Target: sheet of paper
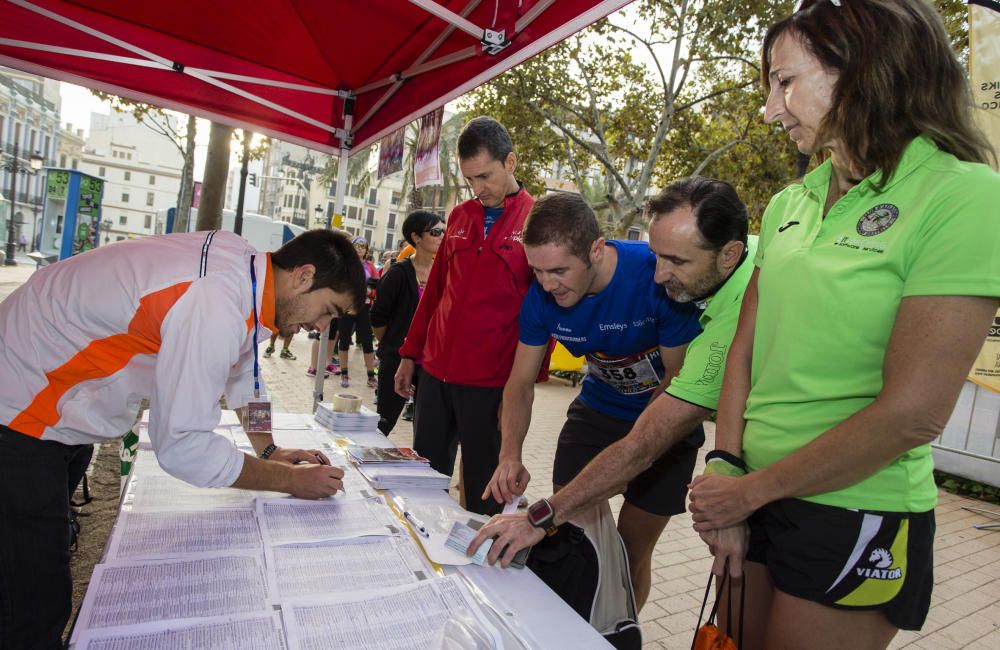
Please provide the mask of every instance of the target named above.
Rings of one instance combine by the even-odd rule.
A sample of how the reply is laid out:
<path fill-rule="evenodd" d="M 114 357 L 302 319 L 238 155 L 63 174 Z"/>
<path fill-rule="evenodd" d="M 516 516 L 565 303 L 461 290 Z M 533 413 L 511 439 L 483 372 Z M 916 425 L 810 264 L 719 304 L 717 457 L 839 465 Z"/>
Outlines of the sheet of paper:
<path fill-rule="evenodd" d="M 241 510 L 234 509 L 204 512 L 192 511 L 166 512 L 123 512 L 116 523 L 108 555 L 112 559 L 124 559 L 170 557 L 185 554 L 227 550 L 262 550 L 262 543 L 255 514 L 252 510 Z"/>
<path fill-rule="evenodd" d="M 275 431 L 284 430 L 308 430 L 319 431 L 320 428 L 315 423 L 312 415 L 304 413 L 297 413 L 275 412 L 273 415 L 273 428 Z"/>
<path fill-rule="evenodd" d="M 406 650 L 430 647 L 435 638 L 449 621 L 464 621 L 485 644 L 487 648 L 503 648 L 500 634 L 488 623 L 459 578 L 451 577 L 425 581 L 412 585 L 300 603 L 283 603 L 282 608 L 290 650 L 313 648 L 378 648 L 382 650 Z"/>
<path fill-rule="evenodd" d="M 197 623 L 170 621 L 160 621 L 139 625 L 88 632 L 82 635 L 74 650 L 281 650 L 285 648 L 283 629 L 278 612 L 242 616 L 214 617 Z"/>
<path fill-rule="evenodd" d="M 316 595 L 374 589 L 414 583 L 432 576 L 432 571 L 421 558 L 418 550 L 406 537 L 367 537 L 324 545 L 267 547 L 266 562 L 271 596 L 277 600 Z"/>
<path fill-rule="evenodd" d="M 461 554 L 466 555 L 467 548 L 476 535 L 476 530 L 461 522 L 455 521 L 446 539 L 445 544 L 448 548 Z M 493 539 L 486 539 L 479 547 L 474 555 L 468 558 L 473 563 L 482 566 L 486 564 L 487 555 L 492 546 Z"/>
<path fill-rule="evenodd" d="M 183 559 L 101 564 L 96 566 L 80 612 L 73 640 L 83 631 L 167 619 L 183 619 L 268 611 L 265 573 L 260 556 L 254 552 L 190 556 Z"/>
<path fill-rule="evenodd" d="M 265 544 L 271 545 L 311 543 L 352 538 L 369 535 L 388 535 L 397 533 L 398 529 L 394 527 L 390 512 L 380 496 L 364 499 L 330 499 L 315 501 L 292 499 L 260 499 L 256 503 L 258 519 Z"/>
<path fill-rule="evenodd" d="M 132 489 L 132 494 L 127 495 L 125 503 L 134 511 L 150 512 L 154 511 L 205 510 L 232 508 L 252 509 L 256 497 L 264 495 L 274 498 L 284 496 L 279 493 L 263 493 L 233 488 L 200 488 L 165 474 L 155 475 L 148 474 L 141 468 L 135 468 L 136 474 Z"/>

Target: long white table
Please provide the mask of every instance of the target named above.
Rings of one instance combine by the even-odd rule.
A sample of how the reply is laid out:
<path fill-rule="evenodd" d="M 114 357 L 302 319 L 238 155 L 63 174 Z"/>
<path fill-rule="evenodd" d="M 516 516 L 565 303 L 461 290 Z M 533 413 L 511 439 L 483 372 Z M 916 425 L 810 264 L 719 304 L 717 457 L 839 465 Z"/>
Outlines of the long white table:
<path fill-rule="evenodd" d="M 144 430 L 140 429 L 140 450 L 124 489 L 120 509 L 101 563 L 97 565 L 70 641 L 75 650 L 177 647 L 183 643 L 209 648 L 312 648 L 308 635 L 329 633 L 340 640 L 325 647 L 428 647 L 433 624 L 443 627 L 450 616 L 449 639 L 470 629 L 498 648 L 611 648 L 608 643 L 530 571 L 476 566 L 443 566 L 432 563 L 394 504 L 395 496 L 423 515 L 437 542 L 448 521 L 473 517 L 442 491 L 407 490 L 379 493 L 341 455 L 344 437 L 364 446 L 393 446 L 379 433 L 338 435 L 320 427 L 309 415 L 274 414 L 274 438 L 280 446 L 323 449 L 345 468 L 345 493 L 328 500 L 304 502 L 273 493 L 193 488 L 165 474 L 158 466 Z M 218 431 L 246 450 L 250 445 L 232 412 L 225 413 Z M 397 646 L 381 638 L 376 644 L 365 634 L 399 635 Z M 316 562 L 314 570 L 302 570 L 302 561 Z M 341 533 L 350 540 L 330 541 Z M 409 620 L 422 622 L 407 629 Z"/>

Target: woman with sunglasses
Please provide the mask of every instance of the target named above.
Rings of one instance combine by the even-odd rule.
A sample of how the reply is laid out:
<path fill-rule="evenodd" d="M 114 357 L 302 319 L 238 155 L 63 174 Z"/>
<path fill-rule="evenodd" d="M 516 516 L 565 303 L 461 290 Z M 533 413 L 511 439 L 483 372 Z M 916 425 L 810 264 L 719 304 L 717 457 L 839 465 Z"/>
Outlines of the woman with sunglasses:
<path fill-rule="evenodd" d="M 997 162 L 987 140 L 973 124 L 973 105 L 965 71 L 953 52 L 940 17 L 926 0 L 805 0 L 797 12 L 769 27 L 762 49 L 762 78 L 768 93 L 764 119 L 782 125 L 801 153 L 818 156 L 821 164 L 772 199 L 762 219 L 759 248 L 726 369 L 717 423 L 716 450 L 709 453 L 706 474 L 692 482 L 691 509 L 695 525 L 715 555 L 714 571 L 721 576 L 727 559 L 732 577 L 746 576 L 746 638 L 740 648 L 886 648 L 900 629 L 920 630 L 931 602 L 936 492 L 930 444 L 943 430 L 996 311 L 1000 294 L 1000 176 L 988 166 Z"/>
<path fill-rule="evenodd" d="M 406 402 L 394 389 L 394 377 L 400 363 L 398 351 L 404 340 L 430 272 L 434 257 L 440 247 L 444 233 L 443 219 L 438 215 L 424 211 L 415 211 L 408 215 L 402 225 L 403 236 L 415 250 L 413 255 L 388 267 L 379 284 L 376 299 L 370 316 L 374 332 L 379 341 L 377 355 L 380 363 L 378 377 L 377 406 L 380 417 L 379 428 L 386 436 L 392 431 Z"/>

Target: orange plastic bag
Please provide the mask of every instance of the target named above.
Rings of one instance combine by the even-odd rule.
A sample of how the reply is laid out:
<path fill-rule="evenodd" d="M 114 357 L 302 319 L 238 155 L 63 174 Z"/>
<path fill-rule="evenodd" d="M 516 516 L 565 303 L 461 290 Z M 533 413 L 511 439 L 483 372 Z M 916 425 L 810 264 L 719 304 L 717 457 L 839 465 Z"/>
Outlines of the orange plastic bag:
<path fill-rule="evenodd" d="M 735 641 L 725 634 L 714 623 L 706 623 L 698 629 L 694 639 L 693 650 L 739 650 Z"/>
<path fill-rule="evenodd" d="M 713 576 L 710 572 L 710 574 L 698 620 L 698 626 L 691 646 L 692 650 L 738 650 L 738 643 L 731 636 L 731 629 L 724 632 L 714 623 L 721 600 L 722 591 L 726 588 L 728 573 L 728 561 L 724 570 L 725 572 L 720 582 L 720 588 L 707 621 L 703 626 L 701 623 L 711 588 Z M 742 640 L 745 587 L 745 578 L 741 585 L 738 633 L 738 638 Z M 729 580 L 727 595 L 729 613 L 733 613 L 732 602 L 732 581 Z"/>

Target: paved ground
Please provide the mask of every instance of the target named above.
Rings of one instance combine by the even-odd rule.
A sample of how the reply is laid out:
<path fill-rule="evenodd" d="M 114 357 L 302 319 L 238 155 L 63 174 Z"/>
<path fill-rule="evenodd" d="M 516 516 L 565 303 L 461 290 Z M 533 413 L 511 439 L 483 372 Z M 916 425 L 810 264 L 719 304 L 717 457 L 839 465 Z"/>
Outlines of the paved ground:
<path fill-rule="evenodd" d="M 1000 532 L 974 530 L 971 525 L 986 522 L 985 518 L 961 509 L 963 505 L 985 507 L 983 503 L 942 492 L 937 510 L 937 536 L 935 546 L 935 589 L 928 621 L 920 633 L 899 633 L 891 647 L 942 650 L 965 648 L 996 650 L 1000 647 Z M 650 597 L 640 616 L 646 648 L 689 649 L 710 560 L 706 548 L 691 529 L 690 516 L 676 516 L 663 535 L 655 552 L 653 585 Z M 528 489 L 529 499 L 548 496 L 555 443 L 567 406 L 579 389 L 557 380 L 537 386 L 534 416 L 526 444 L 525 461 L 533 477 Z M 277 354 L 261 363 L 276 409 L 292 412 L 312 411 L 312 379 L 305 376 L 310 342 L 301 334 L 291 343 L 297 361 L 281 360 Z M 32 268 L 26 265 L 0 268 L 0 300 L 29 277 Z M 374 391 L 364 387 L 364 373 L 361 353 L 352 349 L 350 360 L 353 392 L 360 394 L 371 407 Z M 390 438 L 400 446 L 410 445 L 413 433 L 408 422 L 400 421 Z M 338 378 L 332 376 L 326 392 L 340 389 Z M 708 428 L 709 448 L 714 430 Z M 612 504 L 620 507 L 620 497 Z M 13 343 L 1 340 L 0 346 Z"/>

